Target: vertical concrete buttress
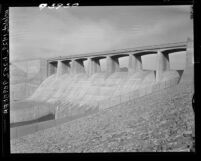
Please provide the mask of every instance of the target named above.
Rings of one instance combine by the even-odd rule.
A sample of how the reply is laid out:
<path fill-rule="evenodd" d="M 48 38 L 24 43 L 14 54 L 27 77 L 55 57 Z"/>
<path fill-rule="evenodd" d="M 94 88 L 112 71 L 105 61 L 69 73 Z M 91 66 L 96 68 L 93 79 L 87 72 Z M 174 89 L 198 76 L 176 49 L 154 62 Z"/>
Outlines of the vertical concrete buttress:
<path fill-rule="evenodd" d="M 107 63 L 106 61 L 107 65 L 106 69 L 107 75 L 113 74 L 111 73 L 116 72 L 120 70 L 119 65 L 119 61 L 117 57 L 115 57 L 107 56 L 106 59 Z"/>
<path fill-rule="evenodd" d="M 194 52 L 193 41 L 189 39 L 187 41 L 186 59 L 186 63 L 185 68 L 183 72 L 181 81 L 193 81 L 194 83 L 194 75 L 195 77 L 194 70 Z"/>
<path fill-rule="evenodd" d="M 59 60 L 57 62 L 57 71 L 56 76 L 58 77 L 62 75 L 64 71 L 63 72 L 63 67 L 62 62 L 63 61 Z"/>
<path fill-rule="evenodd" d="M 156 74 L 156 81 L 160 81 L 162 78 L 164 72 L 170 70 L 169 55 L 167 54 L 165 54 L 159 50 L 157 52 L 157 59 Z"/>
<path fill-rule="evenodd" d="M 193 66 L 194 62 L 194 54 L 193 45 L 194 45 L 192 40 L 188 39 L 187 42 L 186 58 L 186 68 L 191 67 Z"/>
<path fill-rule="evenodd" d="M 99 59 L 89 58 L 88 59 L 88 73 L 90 76 L 93 75 L 93 74 L 101 71 L 100 63 Z"/>
<path fill-rule="evenodd" d="M 138 72 L 142 70 L 142 63 L 141 56 L 138 56 L 133 54 L 129 54 L 129 59 L 128 70 L 130 73 L 134 73 Z"/>

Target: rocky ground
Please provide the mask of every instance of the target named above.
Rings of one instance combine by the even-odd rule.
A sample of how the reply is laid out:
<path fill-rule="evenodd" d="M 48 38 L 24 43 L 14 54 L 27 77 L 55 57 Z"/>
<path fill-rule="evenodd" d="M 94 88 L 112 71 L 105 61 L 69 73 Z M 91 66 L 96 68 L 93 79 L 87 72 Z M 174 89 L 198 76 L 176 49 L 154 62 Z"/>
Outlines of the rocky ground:
<path fill-rule="evenodd" d="M 96 114 L 82 118 L 48 129 L 20 138 L 11 140 L 11 153 L 51 153 L 86 152 L 150 152 L 173 151 L 190 151 L 193 141 L 192 135 L 194 127 L 194 117 L 192 108 L 192 104 L 193 89 L 192 82 L 183 82 L 176 86 L 165 90 L 154 93 L 148 96 L 144 96 L 136 101 L 126 103 L 120 106 L 116 106 Z"/>

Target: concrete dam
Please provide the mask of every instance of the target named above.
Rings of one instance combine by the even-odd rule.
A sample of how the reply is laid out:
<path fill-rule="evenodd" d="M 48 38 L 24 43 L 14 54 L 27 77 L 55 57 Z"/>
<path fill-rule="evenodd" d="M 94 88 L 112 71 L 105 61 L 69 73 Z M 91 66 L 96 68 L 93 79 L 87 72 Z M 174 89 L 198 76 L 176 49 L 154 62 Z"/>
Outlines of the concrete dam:
<path fill-rule="evenodd" d="M 177 43 L 150 46 L 141 47 L 130 49 L 114 50 L 105 52 L 59 57 L 50 58 L 43 62 L 43 68 L 46 78 L 35 91 L 31 96 L 12 105 L 14 110 L 10 112 L 10 123 L 15 123 L 37 119 L 49 114 L 54 114 L 56 120 L 64 118 L 80 116 L 91 113 L 97 112 L 138 98 L 156 91 L 171 87 L 179 83 L 186 74 L 186 72 L 193 74 L 193 59 L 192 44 L 190 45 L 186 42 L 181 42 Z M 183 69 L 176 69 L 172 67 L 170 57 L 172 53 L 177 53 L 182 52 L 185 56 L 186 64 Z M 155 55 L 156 61 L 154 69 L 144 69 L 143 64 L 142 57 L 151 54 Z M 119 61 L 121 57 L 128 57 L 128 68 L 125 70 L 120 68 Z M 105 70 L 103 72 L 100 61 L 104 58 L 106 63 Z M 85 60 L 87 63 L 87 68 L 85 65 Z"/>

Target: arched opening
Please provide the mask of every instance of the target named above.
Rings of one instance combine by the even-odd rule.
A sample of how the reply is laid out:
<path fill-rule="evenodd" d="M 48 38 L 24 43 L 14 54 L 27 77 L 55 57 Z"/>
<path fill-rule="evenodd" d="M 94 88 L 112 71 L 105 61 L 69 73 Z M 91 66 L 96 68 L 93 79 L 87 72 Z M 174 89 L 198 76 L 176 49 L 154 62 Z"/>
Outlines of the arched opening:
<path fill-rule="evenodd" d="M 129 59 L 129 55 L 124 55 L 126 56 L 122 56 L 118 58 L 119 60 L 119 64 L 120 72 L 128 72 L 128 65 Z"/>
<path fill-rule="evenodd" d="M 103 58 L 99 59 L 100 66 L 101 72 L 106 72 L 106 57 L 101 57 Z"/>
<path fill-rule="evenodd" d="M 170 65 L 170 69 L 173 70 L 184 70 L 186 65 L 186 52 L 184 51 L 180 51 L 178 52 L 170 53 L 169 55 Z"/>
<path fill-rule="evenodd" d="M 142 61 L 142 66 L 143 70 L 156 70 L 157 60 L 156 62 L 157 58 L 157 55 L 155 54 L 151 54 L 147 55 L 144 55 L 141 57 Z"/>

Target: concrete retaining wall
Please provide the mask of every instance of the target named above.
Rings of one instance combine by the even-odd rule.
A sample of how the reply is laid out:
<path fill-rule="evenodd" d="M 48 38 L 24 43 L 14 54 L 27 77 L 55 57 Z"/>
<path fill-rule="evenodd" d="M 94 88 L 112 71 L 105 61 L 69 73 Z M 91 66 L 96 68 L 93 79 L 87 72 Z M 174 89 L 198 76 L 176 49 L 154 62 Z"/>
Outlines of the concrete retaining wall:
<path fill-rule="evenodd" d="M 84 113 L 74 116 L 67 117 L 60 119 L 56 120 L 52 120 L 40 122 L 28 125 L 20 126 L 11 128 L 10 131 L 10 139 L 18 138 L 26 135 L 34 133 L 41 130 L 45 130 L 45 129 L 53 127 L 61 124 L 67 122 L 80 118 L 93 114 L 98 112 L 100 110 L 97 108 L 91 110 L 86 113 Z"/>
<path fill-rule="evenodd" d="M 11 109 L 10 112 L 10 123 L 15 123 L 19 122 L 28 121 L 34 120 L 49 114 L 53 114 L 55 113 L 55 109 L 54 106 L 46 104 L 38 104 L 32 105 L 35 103 L 25 104 L 24 107 L 23 107 L 24 102 L 20 103 L 18 104 L 20 105 L 16 105 L 15 108 Z M 22 106 L 20 106 L 21 104 Z"/>

